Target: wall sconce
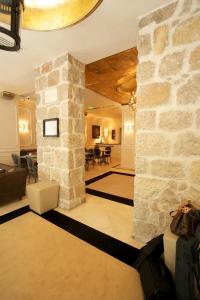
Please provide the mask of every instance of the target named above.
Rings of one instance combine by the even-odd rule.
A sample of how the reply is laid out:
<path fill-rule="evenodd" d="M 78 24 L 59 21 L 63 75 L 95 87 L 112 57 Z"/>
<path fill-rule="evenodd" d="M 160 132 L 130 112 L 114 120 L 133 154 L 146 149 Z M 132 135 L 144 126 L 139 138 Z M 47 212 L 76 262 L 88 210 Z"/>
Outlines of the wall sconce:
<path fill-rule="evenodd" d="M 19 132 L 22 133 L 27 133 L 29 130 L 29 126 L 28 121 L 19 121 Z"/>
<path fill-rule="evenodd" d="M 128 122 L 124 124 L 124 131 L 128 133 L 133 132 L 133 123 L 132 122 Z"/>
<path fill-rule="evenodd" d="M 104 128 L 104 136 L 107 137 L 108 135 L 108 128 Z"/>

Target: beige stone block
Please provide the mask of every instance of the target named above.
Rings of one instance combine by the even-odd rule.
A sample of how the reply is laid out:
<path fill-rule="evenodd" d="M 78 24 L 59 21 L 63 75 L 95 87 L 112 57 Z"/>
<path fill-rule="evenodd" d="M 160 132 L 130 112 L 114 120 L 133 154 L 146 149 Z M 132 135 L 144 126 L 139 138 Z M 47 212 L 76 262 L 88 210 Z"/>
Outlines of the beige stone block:
<path fill-rule="evenodd" d="M 168 137 L 167 136 L 160 133 L 137 133 L 136 140 L 136 154 L 139 156 L 156 156 L 160 157 L 164 156 L 168 156 L 170 151 L 170 142 Z"/>
<path fill-rule="evenodd" d="M 193 132 L 185 132 L 187 133 L 179 134 L 178 136 L 175 145 L 174 151 L 175 155 L 187 156 L 196 155 L 200 155 L 200 136 L 195 135 Z"/>
<path fill-rule="evenodd" d="M 83 148 L 79 148 L 81 149 L 75 149 L 74 154 L 75 168 L 82 167 L 80 166 L 84 166 L 85 162 L 85 149 Z"/>
<path fill-rule="evenodd" d="M 179 191 L 183 191 L 187 189 L 188 187 L 187 183 L 186 182 L 182 182 L 178 184 L 178 189 Z"/>
<path fill-rule="evenodd" d="M 182 10 L 181 15 L 186 14 L 188 14 L 190 12 L 192 5 L 192 1 L 194 0 L 185 0 L 183 4 L 183 6 Z"/>
<path fill-rule="evenodd" d="M 73 156 L 73 152 L 66 149 L 54 149 L 53 154 L 54 167 L 56 168 L 65 169 L 72 169 L 74 166 Z"/>
<path fill-rule="evenodd" d="M 136 128 L 139 129 L 148 129 L 146 130 L 154 129 L 156 125 L 156 111 L 138 111 L 136 115 Z"/>
<path fill-rule="evenodd" d="M 72 93 L 73 101 L 80 104 L 84 104 L 85 102 L 85 90 L 86 89 L 75 86 L 73 86 Z"/>
<path fill-rule="evenodd" d="M 84 145 L 84 135 L 82 134 L 67 134 L 63 136 L 63 138 L 62 143 L 64 147 L 75 148 L 79 148 Z"/>
<path fill-rule="evenodd" d="M 192 182 L 196 184 L 199 184 L 200 186 L 200 160 L 196 161 L 193 161 L 192 163 L 191 170 Z M 200 202 L 200 199 L 199 200 Z"/>
<path fill-rule="evenodd" d="M 139 28 L 142 28 L 148 25 L 153 22 L 160 23 L 170 18 L 174 13 L 177 5 L 177 1 L 174 2 L 168 5 L 158 9 L 140 19 L 139 24 Z"/>
<path fill-rule="evenodd" d="M 159 82 L 155 83 L 146 85 L 140 86 L 137 93 L 137 106 L 139 109 L 156 107 L 162 105 L 169 103 L 170 93 L 171 89 L 171 85 L 168 83 L 160 83 Z"/>
<path fill-rule="evenodd" d="M 191 200 L 193 205 L 198 208 L 200 209 L 200 187 L 198 190 L 195 186 L 194 188 L 192 185 L 188 188 L 189 189 L 185 191 L 182 197 L 183 200 Z"/>
<path fill-rule="evenodd" d="M 84 73 L 85 69 L 85 65 L 78 60 L 70 54 L 68 52 L 68 61 L 75 67 L 81 71 L 83 71 Z"/>
<path fill-rule="evenodd" d="M 153 78 L 155 69 L 155 65 L 154 63 L 150 61 L 146 61 L 146 62 L 141 63 L 138 65 L 137 74 L 137 80 L 141 82 L 148 81 L 146 80 L 151 80 Z"/>
<path fill-rule="evenodd" d="M 85 184 L 83 183 L 81 184 L 79 184 L 75 186 L 75 197 L 78 198 L 84 198 L 85 196 Z"/>
<path fill-rule="evenodd" d="M 46 118 L 47 118 L 47 108 L 43 106 L 39 107 L 40 106 L 36 107 L 36 114 L 37 120 L 42 120 Z"/>
<path fill-rule="evenodd" d="M 178 25 L 175 30 L 173 37 L 173 44 L 174 46 L 187 44 L 200 40 L 200 29 L 199 31 L 200 25 L 200 16 L 199 14 L 185 20 Z"/>
<path fill-rule="evenodd" d="M 73 200 L 74 198 L 74 191 L 72 187 L 68 188 L 69 187 L 63 186 L 61 184 L 60 189 L 60 194 L 59 192 L 60 197 L 58 198 L 68 200 Z"/>
<path fill-rule="evenodd" d="M 69 175 L 69 185 L 71 186 L 75 186 L 81 184 L 83 184 L 84 183 L 83 178 L 83 168 L 81 167 L 76 169 L 70 170 Z"/>
<path fill-rule="evenodd" d="M 41 75 L 40 70 L 41 72 L 40 67 L 38 67 L 34 69 L 34 76 L 35 78 L 40 76 Z"/>
<path fill-rule="evenodd" d="M 136 176 L 135 179 L 135 188 L 134 195 L 135 199 L 152 200 L 150 199 L 158 198 L 159 194 L 161 193 L 168 188 L 168 181 L 156 179 L 149 178 L 145 178 L 138 176 Z"/>
<path fill-rule="evenodd" d="M 74 124 L 74 129 L 75 133 L 79 133 L 84 134 L 85 130 L 85 123 L 83 118 L 79 119 L 75 119 L 73 120 Z"/>
<path fill-rule="evenodd" d="M 58 85 L 59 81 L 59 71 L 57 70 L 52 71 L 50 74 L 49 72 L 48 79 L 48 85 L 49 87 Z"/>
<path fill-rule="evenodd" d="M 59 106 L 52 106 L 54 107 L 49 107 L 47 111 L 47 117 L 50 118 L 57 118 L 58 117 L 59 119 L 60 115 L 60 111 Z"/>
<path fill-rule="evenodd" d="M 166 178 L 182 178 L 185 176 L 184 171 L 183 165 L 180 162 L 167 160 L 153 160 L 151 163 L 151 171 L 152 175 L 153 175 Z"/>
<path fill-rule="evenodd" d="M 43 163 L 49 167 L 51 167 L 53 163 L 53 157 L 51 152 L 43 152 Z"/>
<path fill-rule="evenodd" d="M 167 46 L 168 45 L 168 41 L 169 29 L 168 25 L 164 25 L 157 27 L 154 32 L 153 41 L 154 41 L 153 45 L 153 49 L 155 54 L 159 54 L 163 53 L 163 52 Z"/>
<path fill-rule="evenodd" d="M 39 180 L 50 180 L 50 167 L 47 166 L 42 164 L 38 164 L 38 174 Z"/>
<path fill-rule="evenodd" d="M 189 62 L 190 64 L 190 69 L 192 70 L 196 70 L 200 69 L 200 46 L 199 46 L 195 48 L 191 53 Z"/>
<path fill-rule="evenodd" d="M 144 174 L 148 173 L 149 167 L 149 163 L 147 159 L 142 157 L 136 157 L 135 164 L 135 170 L 136 174 Z"/>
<path fill-rule="evenodd" d="M 73 130 L 73 120 L 68 118 L 64 118 L 60 119 L 59 126 L 60 124 L 60 130 L 61 136 L 63 132 L 65 134 L 63 135 L 71 134 Z"/>
<path fill-rule="evenodd" d="M 183 65 L 184 53 L 185 52 L 178 52 L 168 55 L 166 55 L 161 61 L 159 71 L 160 76 L 164 76 L 162 77 L 168 76 L 175 75 L 181 71 Z"/>
<path fill-rule="evenodd" d="M 199 108 L 196 112 L 196 127 L 199 128 L 200 128 L 200 110 Z"/>
<path fill-rule="evenodd" d="M 46 89 L 47 87 L 48 82 L 47 81 L 47 77 L 45 76 L 43 76 L 41 77 L 37 79 L 36 78 L 35 85 L 35 90 L 36 92 Z"/>
<path fill-rule="evenodd" d="M 53 66 L 52 62 L 48 62 L 44 64 L 41 66 L 41 73 L 43 74 L 50 73 L 48 72 L 52 71 Z"/>
<path fill-rule="evenodd" d="M 146 55 L 151 53 L 152 49 L 151 40 L 151 36 L 148 34 L 144 34 L 146 35 L 139 35 L 137 42 L 137 47 L 139 55 L 140 56 Z"/>
<path fill-rule="evenodd" d="M 60 101 L 64 101 L 68 100 L 72 98 L 72 85 L 70 84 L 65 83 L 63 84 L 62 84 L 57 87 L 58 99 Z"/>
<path fill-rule="evenodd" d="M 180 130 L 185 129 L 191 127 L 193 120 L 193 114 L 189 112 L 185 111 L 171 110 L 169 111 L 167 111 L 160 114 L 160 118 L 159 127 L 165 130 L 171 131 L 172 130 Z"/>
<path fill-rule="evenodd" d="M 200 99 L 200 83 L 199 85 L 200 79 L 200 74 L 197 74 L 195 75 L 187 81 L 187 83 L 182 85 L 178 90 L 177 93 L 177 103 L 180 104 L 188 104 L 199 103 Z"/>
<path fill-rule="evenodd" d="M 50 176 L 51 180 L 54 180 L 58 182 L 61 182 L 61 172 L 59 168 L 54 168 L 54 167 L 50 169 Z"/>
<path fill-rule="evenodd" d="M 142 220 L 135 220 L 134 225 L 134 237 L 135 239 L 144 243 L 146 243 L 152 239 L 154 237 L 158 235 L 158 230 L 157 226 L 153 225 L 149 223 L 147 223 Z"/>
<path fill-rule="evenodd" d="M 68 54 L 67 53 L 59 57 L 55 60 L 54 65 L 55 68 L 60 67 L 65 64 L 68 64 Z"/>

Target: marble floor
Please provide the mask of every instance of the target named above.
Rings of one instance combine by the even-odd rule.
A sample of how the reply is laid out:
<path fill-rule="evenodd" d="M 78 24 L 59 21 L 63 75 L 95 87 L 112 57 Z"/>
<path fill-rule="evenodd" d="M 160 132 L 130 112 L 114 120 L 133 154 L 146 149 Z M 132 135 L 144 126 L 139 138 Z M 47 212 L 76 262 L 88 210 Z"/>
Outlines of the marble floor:
<path fill-rule="evenodd" d="M 111 163 L 109 164 L 103 164 L 101 165 L 95 164 L 94 167 L 92 166 L 89 167 L 89 170 L 86 170 L 85 173 L 85 179 L 88 180 L 95 177 L 100 175 L 109 171 L 117 166 L 119 166 L 119 161 L 113 159 Z"/>
<path fill-rule="evenodd" d="M 133 194 L 134 186 L 134 178 L 135 177 L 118 174 L 112 174 L 110 175 L 105 177 L 99 180 L 88 185 L 87 184 L 87 188 L 88 188 L 106 193 L 133 200 L 134 192 Z"/>
<path fill-rule="evenodd" d="M 143 300 L 143 294 L 139 275 L 136 270 L 111 256 L 76 237 L 31 212 L 27 213 L 1 225 L 0 230 L 1 241 L 0 270 L 0 282 L 1 300 L 20 300 L 24 299 L 51 300 L 78 300 L 82 299 L 101 300 L 127 300 L 132 299 L 139 300 Z"/>
<path fill-rule="evenodd" d="M 84 224 L 96 229 L 104 233 L 128 244 L 136 248 L 140 248 L 144 245 L 133 238 L 133 229 L 134 208 L 130 206 L 119 203 L 102 198 L 87 194 L 85 203 L 71 210 L 65 210 L 61 208 L 56 208 L 55 210 Z"/>

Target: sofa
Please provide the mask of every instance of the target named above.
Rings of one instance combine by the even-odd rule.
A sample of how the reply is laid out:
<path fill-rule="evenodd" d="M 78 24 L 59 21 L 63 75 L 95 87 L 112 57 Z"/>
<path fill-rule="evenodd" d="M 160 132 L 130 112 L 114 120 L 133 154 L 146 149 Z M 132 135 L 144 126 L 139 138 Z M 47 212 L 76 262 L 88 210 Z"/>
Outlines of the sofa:
<path fill-rule="evenodd" d="M 25 194 L 26 186 L 26 171 L 25 169 L 17 168 L 9 168 L 11 169 L 5 171 L 4 173 L 0 173 L 0 201 L 13 200 L 21 199 Z"/>

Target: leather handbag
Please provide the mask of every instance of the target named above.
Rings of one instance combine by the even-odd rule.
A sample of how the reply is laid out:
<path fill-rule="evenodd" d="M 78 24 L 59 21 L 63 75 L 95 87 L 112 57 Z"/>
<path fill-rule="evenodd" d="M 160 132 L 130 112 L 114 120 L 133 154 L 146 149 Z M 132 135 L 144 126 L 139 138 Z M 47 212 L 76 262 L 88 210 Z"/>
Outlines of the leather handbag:
<path fill-rule="evenodd" d="M 200 222 L 200 210 L 196 209 L 191 203 L 189 200 L 188 203 L 179 207 L 176 211 L 174 211 L 170 212 L 170 216 L 172 217 L 172 221 L 170 225 L 171 231 L 175 234 L 179 236 L 189 237 L 190 236 L 194 235 L 195 233 L 196 228 Z"/>

